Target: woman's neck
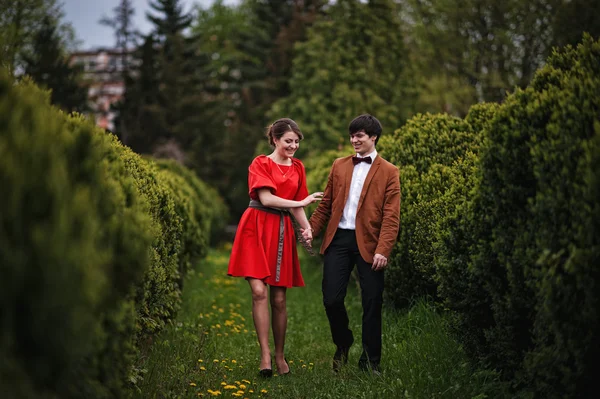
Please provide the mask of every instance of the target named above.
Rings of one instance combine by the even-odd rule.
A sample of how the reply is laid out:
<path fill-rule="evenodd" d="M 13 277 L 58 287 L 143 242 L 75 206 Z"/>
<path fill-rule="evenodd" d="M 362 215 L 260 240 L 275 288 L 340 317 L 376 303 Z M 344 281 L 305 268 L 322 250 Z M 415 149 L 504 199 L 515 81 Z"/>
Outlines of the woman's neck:
<path fill-rule="evenodd" d="M 276 163 L 284 165 L 289 165 L 293 162 L 291 162 L 291 158 L 287 157 L 281 157 L 277 155 L 279 154 L 273 153 L 268 156 Z"/>

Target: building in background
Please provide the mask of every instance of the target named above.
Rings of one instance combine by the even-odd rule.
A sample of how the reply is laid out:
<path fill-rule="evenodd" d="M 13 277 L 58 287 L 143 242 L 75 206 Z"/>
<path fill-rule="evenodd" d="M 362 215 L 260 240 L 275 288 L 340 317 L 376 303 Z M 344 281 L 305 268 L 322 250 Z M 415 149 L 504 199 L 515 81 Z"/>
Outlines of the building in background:
<path fill-rule="evenodd" d="M 88 103 L 90 107 L 92 115 L 97 125 L 113 132 L 116 113 L 111 106 L 122 100 L 125 90 L 125 83 L 123 79 L 123 69 L 124 67 L 122 54 L 120 50 L 100 48 L 94 50 L 71 53 L 70 60 L 71 65 L 77 65 L 82 68 L 86 82 L 89 86 L 88 93 Z M 130 66 L 131 54 L 128 53 L 126 61 Z"/>

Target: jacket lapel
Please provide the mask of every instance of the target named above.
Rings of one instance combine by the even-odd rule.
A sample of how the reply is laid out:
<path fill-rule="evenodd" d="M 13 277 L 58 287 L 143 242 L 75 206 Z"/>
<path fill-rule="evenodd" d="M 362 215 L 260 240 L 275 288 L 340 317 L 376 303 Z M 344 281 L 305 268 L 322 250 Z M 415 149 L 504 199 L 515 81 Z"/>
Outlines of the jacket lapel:
<path fill-rule="evenodd" d="M 369 186 L 377 170 L 380 166 L 381 162 L 381 158 L 377 155 L 367 175 L 360 195 L 358 204 L 357 209 L 357 214 L 360 209 L 364 199 Z"/>

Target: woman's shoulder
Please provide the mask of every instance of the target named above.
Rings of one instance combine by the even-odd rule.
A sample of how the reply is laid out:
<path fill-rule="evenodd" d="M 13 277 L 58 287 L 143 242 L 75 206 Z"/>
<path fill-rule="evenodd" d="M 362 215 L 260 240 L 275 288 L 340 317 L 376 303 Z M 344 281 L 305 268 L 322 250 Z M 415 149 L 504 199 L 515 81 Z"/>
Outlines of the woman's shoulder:
<path fill-rule="evenodd" d="M 260 165 L 268 164 L 269 162 L 269 157 L 263 154 L 256 156 L 253 160 L 251 164 L 262 164 Z"/>
<path fill-rule="evenodd" d="M 292 160 L 292 165 L 295 165 L 293 166 L 302 170 L 306 169 L 305 168 L 304 165 L 301 160 L 300 160 L 296 158 L 291 158 Z"/>

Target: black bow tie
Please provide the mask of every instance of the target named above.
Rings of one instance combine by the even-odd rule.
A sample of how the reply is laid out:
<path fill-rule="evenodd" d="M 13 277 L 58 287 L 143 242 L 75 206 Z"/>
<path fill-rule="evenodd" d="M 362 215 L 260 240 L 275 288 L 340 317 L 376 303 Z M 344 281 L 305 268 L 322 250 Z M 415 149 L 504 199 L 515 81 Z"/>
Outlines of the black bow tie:
<path fill-rule="evenodd" d="M 364 162 L 370 164 L 372 163 L 372 161 L 371 157 L 361 157 L 353 156 L 352 159 L 353 165 L 356 165 L 360 163 L 360 162 Z"/>

